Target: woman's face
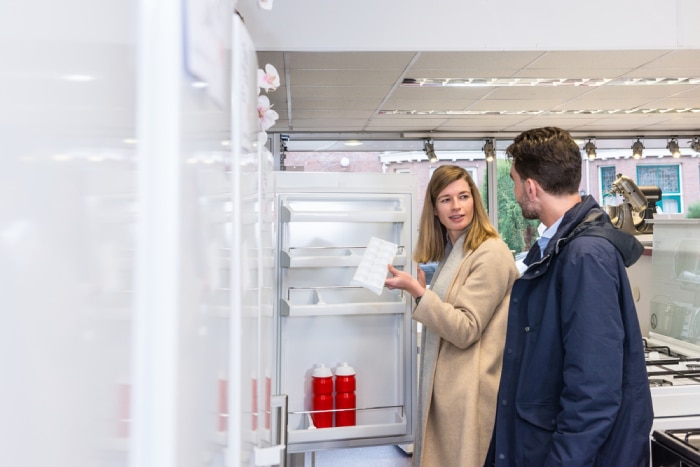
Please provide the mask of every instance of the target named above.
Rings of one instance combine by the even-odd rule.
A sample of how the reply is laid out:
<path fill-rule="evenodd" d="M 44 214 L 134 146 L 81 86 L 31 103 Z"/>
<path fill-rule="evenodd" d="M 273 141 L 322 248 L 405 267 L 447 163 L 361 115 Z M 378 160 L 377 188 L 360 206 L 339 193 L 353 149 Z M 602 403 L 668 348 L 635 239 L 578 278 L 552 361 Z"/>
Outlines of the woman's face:
<path fill-rule="evenodd" d="M 450 184 L 440 192 L 435 201 L 435 214 L 443 226 L 447 229 L 449 237 L 453 243 L 470 224 L 473 218 L 474 203 L 470 187 L 466 180 L 460 179 Z"/>

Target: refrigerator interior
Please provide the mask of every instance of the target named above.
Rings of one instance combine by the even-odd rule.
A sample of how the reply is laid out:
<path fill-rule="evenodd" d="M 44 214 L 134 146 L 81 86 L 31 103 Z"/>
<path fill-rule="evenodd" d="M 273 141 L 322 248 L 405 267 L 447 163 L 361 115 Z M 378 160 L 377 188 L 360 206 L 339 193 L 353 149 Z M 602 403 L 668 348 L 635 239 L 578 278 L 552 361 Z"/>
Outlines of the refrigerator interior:
<path fill-rule="evenodd" d="M 410 442 L 412 438 L 412 414 L 415 403 L 416 333 L 411 317 L 412 301 L 410 295 L 382 288 L 380 295 L 351 281 L 373 236 L 398 245 L 392 263 L 396 268 L 414 271 L 415 267 L 411 257 L 414 240 L 414 206 L 415 176 L 410 174 L 318 174 L 298 172 L 277 172 L 276 178 L 279 218 L 278 231 L 279 299 L 277 305 L 278 360 L 276 391 L 288 396 L 288 452 L 301 452 L 325 448 Z M 311 373 L 319 363 L 333 369 L 345 361 L 356 370 L 357 425 L 314 429 L 310 423 L 312 407 Z"/>

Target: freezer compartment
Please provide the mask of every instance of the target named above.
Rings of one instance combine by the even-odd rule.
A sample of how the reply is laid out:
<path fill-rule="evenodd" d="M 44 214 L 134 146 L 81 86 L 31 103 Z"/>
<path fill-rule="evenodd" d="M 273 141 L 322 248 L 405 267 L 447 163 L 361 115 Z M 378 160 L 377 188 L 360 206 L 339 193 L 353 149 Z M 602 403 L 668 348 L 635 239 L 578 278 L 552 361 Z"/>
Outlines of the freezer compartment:
<path fill-rule="evenodd" d="M 396 243 L 399 247 L 397 254 L 401 256 L 400 262 L 406 263 L 412 245 L 410 224 L 411 214 L 411 197 L 407 194 L 344 194 L 324 193 L 308 194 L 280 195 L 280 266 L 285 268 L 306 267 L 323 267 L 354 266 L 358 265 L 371 238 L 375 237 Z"/>
<path fill-rule="evenodd" d="M 398 290 L 389 290 L 385 288 L 379 296 L 366 288 L 350 286 L 341 286 L 337 287 L 322 287 L 292 288 L 288 289 L 288 298 L 280 300 L 280 315 L 286 316 L 347 315 L 376 314 L 402 314 L 406 312 L 406 300 L 402 291 Z"/>
<path fill-rule="evenodd" d="M 366 247 L 293 247 L 280 252 L 280 263 L 281 267 L 290 268 L 315 268 L 338 267 L 358 267 L 367 249 Z M 406 264 L 407 259 L 404 247 L 399 246 L 393 261 L 393 265 L 401 266 Z"/>
<path fill-rule="evenodd" d="M 403 406 L 395 407 L 358 408 L 356 412 L 357 420 L 356 426 L 317 428 L 313 427 L 310 422 L 310 411 L 296 412 L 288 414 L 288 440 L 290 444 L 297 443 L 322 442 L 361 438 L 372 438 L 402 435 L 406 433 L 406 418 Z"/>

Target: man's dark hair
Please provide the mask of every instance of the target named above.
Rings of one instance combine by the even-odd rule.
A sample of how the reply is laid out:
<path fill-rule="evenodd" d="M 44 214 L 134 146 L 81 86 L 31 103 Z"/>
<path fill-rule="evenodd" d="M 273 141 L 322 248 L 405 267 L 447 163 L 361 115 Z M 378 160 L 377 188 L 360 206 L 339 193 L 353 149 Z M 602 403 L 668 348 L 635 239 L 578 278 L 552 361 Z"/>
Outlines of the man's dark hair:
<path fill-rule="evenodd" d="M 517 136 L 512 144 L 506 149 L 506 153 L 518 175 L 524 179 L 530 178 L 538 182 L 545 191 L 553 195 L 572 194 L 577 193 L 580 187 L 582 159 L 580 149 L 568 131 L 555 127 L 543 127 L 526 131 Z"/>

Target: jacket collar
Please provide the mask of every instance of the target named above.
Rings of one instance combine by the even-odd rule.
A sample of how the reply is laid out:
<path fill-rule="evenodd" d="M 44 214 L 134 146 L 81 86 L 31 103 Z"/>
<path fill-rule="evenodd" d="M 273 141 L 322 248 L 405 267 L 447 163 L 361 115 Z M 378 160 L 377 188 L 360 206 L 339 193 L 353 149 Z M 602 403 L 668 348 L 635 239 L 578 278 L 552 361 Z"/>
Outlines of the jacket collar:
<path fill-rule="evenodd" d="M 582 200 L 565 213 L 559 228 L 548 244 L 541 259 L 539 259 L 540 253 L 539 247 L 535 244 L 524 261 L 529 270 L 532 266 L 538 265 L 547 267 L 554 256 L 558 255 L 563 248 L 572 240 L 580 236 L 595 236 L 604 238 L 614 245 L 622 257 L 624 264 L 628 267 L 635 263 L 643 252 L 644 246 L 632 235 L 615 227 L 607 214 L 598 204 L 592 196 L 586 195 Z"/>

